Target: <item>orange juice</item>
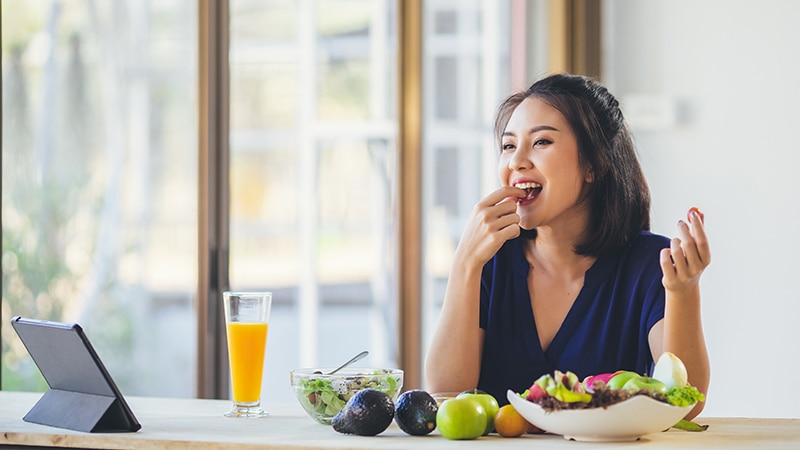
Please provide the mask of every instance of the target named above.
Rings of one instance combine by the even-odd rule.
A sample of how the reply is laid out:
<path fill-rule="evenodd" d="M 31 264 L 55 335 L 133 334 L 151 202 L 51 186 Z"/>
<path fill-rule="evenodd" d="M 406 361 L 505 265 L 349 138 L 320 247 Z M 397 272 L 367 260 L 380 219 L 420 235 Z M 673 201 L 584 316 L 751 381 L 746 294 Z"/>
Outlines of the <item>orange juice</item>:
<path fill-rule="evenodd" d="M 267 337 L 268 323 L 246 323 L 234 322 L 227 324 L 227 335 L 233 395 L 233 400 L 238 403 L 254 403 L 260 401 L 262 374 Z"/>

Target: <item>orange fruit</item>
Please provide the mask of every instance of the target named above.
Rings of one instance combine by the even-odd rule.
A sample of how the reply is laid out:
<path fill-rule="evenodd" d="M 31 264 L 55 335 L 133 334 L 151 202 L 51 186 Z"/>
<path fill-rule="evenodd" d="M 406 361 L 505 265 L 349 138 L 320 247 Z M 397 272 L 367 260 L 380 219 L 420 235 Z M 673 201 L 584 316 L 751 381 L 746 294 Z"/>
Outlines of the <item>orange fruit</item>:
<path fill-rule="evenodd" d="M 496 414 L 494 420 L 494 426 L 499 435 L 505 437 L 518 437 L 526 433 L 529 428 L 529 424 L 510 403 L 501 407 Z"/>

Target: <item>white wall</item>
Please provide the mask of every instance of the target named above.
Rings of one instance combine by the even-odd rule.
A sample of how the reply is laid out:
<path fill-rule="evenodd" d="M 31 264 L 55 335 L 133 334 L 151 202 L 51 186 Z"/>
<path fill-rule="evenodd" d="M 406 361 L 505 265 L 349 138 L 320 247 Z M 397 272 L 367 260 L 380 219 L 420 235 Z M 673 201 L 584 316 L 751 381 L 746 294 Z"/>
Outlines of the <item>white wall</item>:
<path fill-rule="evenodd" d="M 800 1 L 777 0 L 605 0 L 605 83 L 622 101 L 626 115 L 635 126 L 634 133 L 653 196 L 653 231 L 672 236 L 676 231 L 675 223 L 694 205 L 704 210 L 714 258 L 702 279 L 704 323 L 712 365 L 712 383 L 704 416 L 800 417 L 800 390 L 794 377 L 800 372 L 800 294 L 798 287 L 800 260 L 800 28 Z"/>

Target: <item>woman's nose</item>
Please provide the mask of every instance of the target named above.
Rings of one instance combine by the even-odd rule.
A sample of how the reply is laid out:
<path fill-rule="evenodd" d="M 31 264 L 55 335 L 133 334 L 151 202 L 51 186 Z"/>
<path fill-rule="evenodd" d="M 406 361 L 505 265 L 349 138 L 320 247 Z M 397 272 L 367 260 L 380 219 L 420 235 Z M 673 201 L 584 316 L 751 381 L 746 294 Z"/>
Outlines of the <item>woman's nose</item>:
<path fill-rule="evenodd" d="M 513 170 L 526 169 L 532 167 L 533 164 L 524 148 L 525 147 L 518 147 L 511 156 L 509 163 L 509 168 Z"/>

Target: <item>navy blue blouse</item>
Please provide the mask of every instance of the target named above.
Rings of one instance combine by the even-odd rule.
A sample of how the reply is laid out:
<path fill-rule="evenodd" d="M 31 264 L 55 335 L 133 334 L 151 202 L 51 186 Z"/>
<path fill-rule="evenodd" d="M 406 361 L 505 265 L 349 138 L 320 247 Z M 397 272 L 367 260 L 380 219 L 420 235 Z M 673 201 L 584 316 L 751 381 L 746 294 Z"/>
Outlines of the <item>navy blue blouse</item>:
<path fill-rule="evenodd" d="M 493 395 L 501 405 L 507 403 L 505 391 L 523 392 L 540 376 L 558 370 L 575 372 L 582 380 L 585 376 L 619 370 L 631 370 L 640 373 L 651 373 L 653 364 L 648 339 L 650 328 L 664 316 L 664 292 L 659 256 L 660 249 L 670 246 L 668 238 L 643 231 L 629 246 L 615 253 L 599 257 L 585 274 L 584 285 L 547 350 L 542 351 L 531 306 L 527 280 L 529 265 L 524 256 L 521 237 L 508 241 L 485 266 L 482 272 L 480 325 L 485 331 L 485 336 L 478 388 Z"/>

